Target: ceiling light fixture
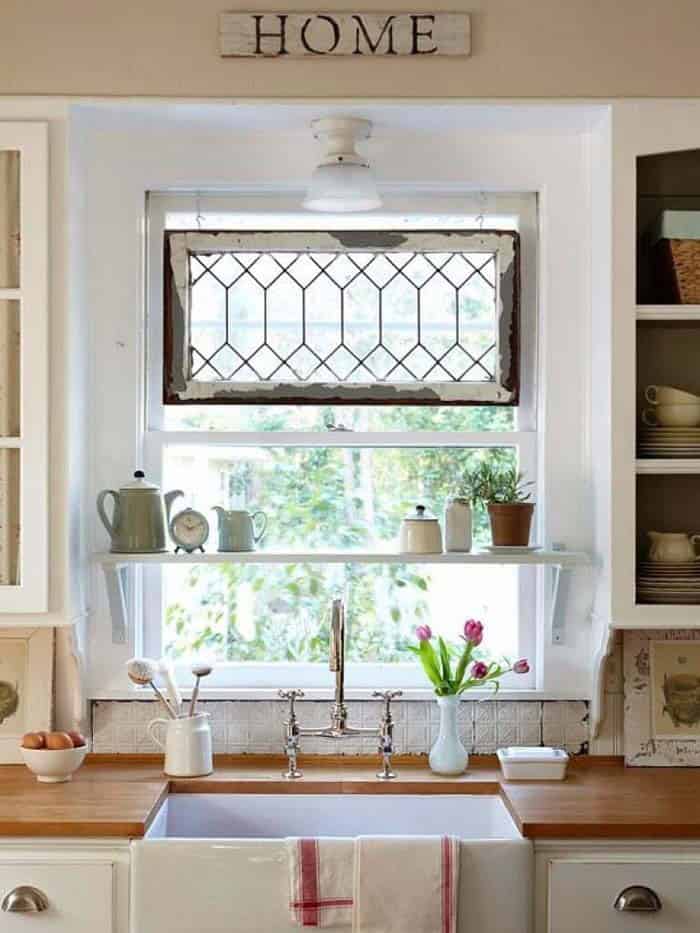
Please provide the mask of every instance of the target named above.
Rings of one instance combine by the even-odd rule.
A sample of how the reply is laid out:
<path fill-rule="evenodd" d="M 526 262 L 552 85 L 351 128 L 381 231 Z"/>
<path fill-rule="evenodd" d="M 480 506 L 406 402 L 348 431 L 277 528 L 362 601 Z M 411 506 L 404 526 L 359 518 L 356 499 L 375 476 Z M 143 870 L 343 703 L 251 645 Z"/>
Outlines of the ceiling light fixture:
<path fill-rule="evenodd" d="M 313 173 L 303 206 L 309 210 L 325 212 L 357 212 L 373 210 L 382 205 L 368 160 L 356 151 L 356 142 L 370 138 L 372 123 L 364 119 L 344 117 L 316 119 L 312 124 L 312 131 L 316 139 L 323 141 L 325 148 L 325 154 Z"/>

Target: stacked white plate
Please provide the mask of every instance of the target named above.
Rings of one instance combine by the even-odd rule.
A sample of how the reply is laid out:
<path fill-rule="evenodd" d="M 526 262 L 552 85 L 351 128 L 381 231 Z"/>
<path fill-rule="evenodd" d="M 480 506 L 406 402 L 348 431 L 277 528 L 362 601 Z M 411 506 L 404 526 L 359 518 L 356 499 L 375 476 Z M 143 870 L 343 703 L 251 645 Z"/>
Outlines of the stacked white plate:
<path fill-rule="evenodd" d="M 693 458 L 700 457 L 700 427 L 641 427 L 639 435 L 639 456 L 643 458 Z"/>
<path fill-rule="evenodd" d="M 670 604 L 700 604 L 700 562 L 661 562 L 643 561 L 638 564 L 637 583 L 637 598 L 639 603 Z"/>

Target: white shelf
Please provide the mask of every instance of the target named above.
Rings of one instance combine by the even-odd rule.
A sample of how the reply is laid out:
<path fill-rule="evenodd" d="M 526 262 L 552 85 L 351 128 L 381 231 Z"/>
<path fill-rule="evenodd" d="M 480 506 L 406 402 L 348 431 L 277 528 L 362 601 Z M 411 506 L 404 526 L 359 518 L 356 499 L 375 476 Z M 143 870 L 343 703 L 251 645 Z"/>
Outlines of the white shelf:
<path fill-rule="evenodd" d="M 638 305 L 636 309 L 636 317 L 638 321 L 700 321 L 700 305 Z"/>
<path fill-rule="evenodd" d="M 21 300 L 21 290 L 18 288 L 0 288 L 0 300 Z"/>
<path fill-rule="evenodd" d="M 552 639 L 555 644 L 563 644 L 565 632 L 565 616 L 559 609 L 560 579 L 577 566 L 584 566 L 591 563 L 591 557 L 583 552 L 562 550 L 539 551 L 520 555 L 511 554 L 495 555 L 485 551 L 461 554 L 453 553 L 422 555 L 352 551 L 316 551 L 312 553 L 263 551 L 252 552 L 188 554 L 126 554 L 104 553 L 96 554 L 95 559 L 101 566 L 104 574 L 112 621 L 112 642 L 123 645 L 127 640 L 130 573 L 137 566 L 150 565 L 163 566 L 217 564 L 340 564 L 351 563 L 362 564 L 463 565 L 524 565 L 543 566 L 551 568 L 550 616 Z"/>
<path fill-rule="evenodd" d="M 636 474 L 641 475 L 692 474 L 700 474 L 700 459 L 669 458 L 665 459 L 660 458 L 654 459 L 646 458 L 648 459 L 637 459 L 636 464 Z"/>
<path fill-rule="evenodd" d="M 403 554 L 391 552 L 338 551 L 290 552 L 263 551 L 248 552 L 176 554 L 172 553 L 152 554 L 127 554 L 105 553 L 96 555 L 96 560 L 104 566 L 119 566 L 145 564 L 173 565 L 182 564 L 221 564 L 234 563 L 257 564 L 285 564 L 296 563 L 319 564 L 357 563 L 372 564 L 446 564 L 469 565 L 481 564 L 492 565 L 544 565 L 568 567 L 590 563 L 590 556 L 582 552 L 543 550 L 521 555 L 507 554 L 496 555 L 485 551 L 478 551 L 467 553 L 448 553 L 425 555 Z"/>

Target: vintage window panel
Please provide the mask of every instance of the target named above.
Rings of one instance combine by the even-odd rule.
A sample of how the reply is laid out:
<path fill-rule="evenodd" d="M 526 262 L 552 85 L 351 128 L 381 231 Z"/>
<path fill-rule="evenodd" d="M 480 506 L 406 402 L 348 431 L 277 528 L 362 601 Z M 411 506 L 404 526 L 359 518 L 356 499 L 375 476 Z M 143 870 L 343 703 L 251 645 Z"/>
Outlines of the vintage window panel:
<path fill-rule="evenodd" d="M 178 232 L 165 235 L 164 402 L 169 403 L 261 404 L 326 403 L 441 405 L 460 404 L 517 404 L 519 388 L 519 343 L 520 263 L 518 234 L 511 231 L 324 232 Z"/>
<path fill-rule="evenodd" d="M 219 44 L 221 57 L 263 57 L 286 58 L 326 56 L 383 57 L 388 56 L 425 58 L 440 56 L 469 56 L 471 49 L 470 18 L 468 14 L 444 12 L 258 12 L 223 12 L 219 18 Z"/>

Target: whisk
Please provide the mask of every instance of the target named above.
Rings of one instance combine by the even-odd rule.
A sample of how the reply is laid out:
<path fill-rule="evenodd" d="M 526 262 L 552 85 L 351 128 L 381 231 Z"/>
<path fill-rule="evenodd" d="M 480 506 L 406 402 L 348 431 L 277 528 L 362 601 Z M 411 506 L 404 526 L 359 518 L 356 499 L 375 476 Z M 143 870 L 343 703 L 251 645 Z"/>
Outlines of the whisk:
<path fill-rule="evenodd" d="M 150 686 L 158 698 L 164 705 L 168 714 L 172 719 L 176 719 L 177 715 L 171 705 L 156 685 L 154 679 L 158 671 L 158 666 L 156 662 L 148 658 L 132 658 L 126 663 L 127 673 L 131 681 L 136 684 L 142 686 L 146 685 Z"/>

